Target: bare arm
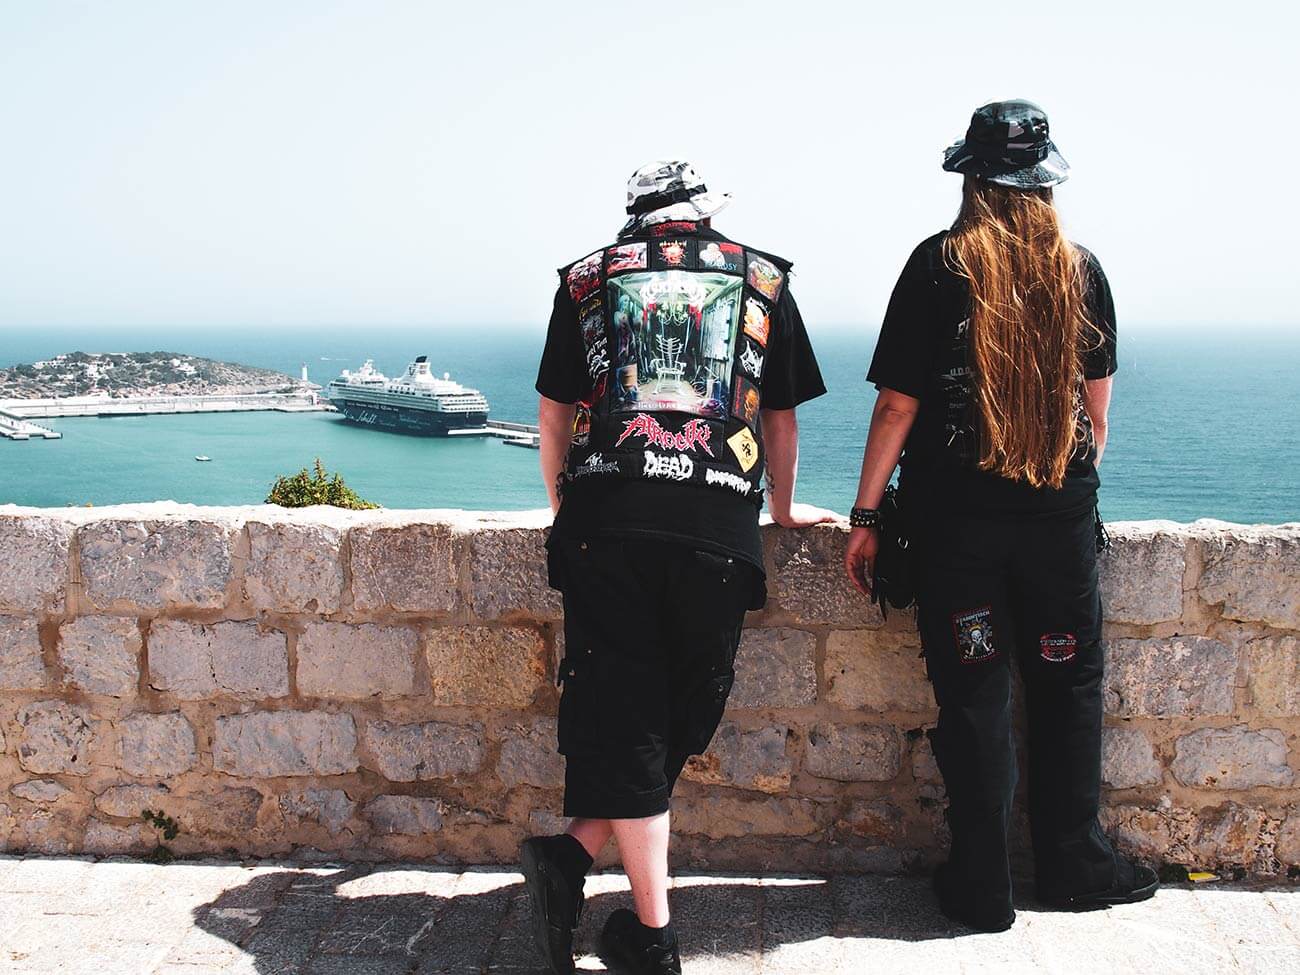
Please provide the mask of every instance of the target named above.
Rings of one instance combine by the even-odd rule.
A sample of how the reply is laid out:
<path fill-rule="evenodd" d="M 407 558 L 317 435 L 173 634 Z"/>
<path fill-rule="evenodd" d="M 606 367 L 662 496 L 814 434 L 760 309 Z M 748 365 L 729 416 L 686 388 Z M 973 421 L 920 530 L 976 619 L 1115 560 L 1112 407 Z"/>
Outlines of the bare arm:
<path fill-rule="evenodd" d="M 560 501 L 557 489 L 558 477 L 563 468 L 572 435 L 577 405 L 562 403 L 543 396 L 539 398 L 540 459 L 541 475 L 547 489 L 552 513 L 558 512 Z"/>
<path fill-rule="evenodd" d="M 768 485 L 768 507 L 774 521 L 786 527 L 805 527 L 834 519 L 834 513 L 808 505 L 794 503 L 794 493 L 798 462 L 798 426 L 795 409 L 780 410 L 763 408 L 760 419 L 766 456 Z"/>
<path fill-rule="evenodd" d="M 1095 466 L 1100 466 L 1107 441 L 1108 429 L 1108 413 L 1112 390 L 1113 377 L 1085 381 L 1084 405 L 1092 425 L 1096 449 Z"/>
<path fill-rule="evenodd" d="M 879 508 L 890 479 L 898 463 L 920 404 L 918 399 L 887 388 L 881 390 L 874 407 L 865 448 L 855 507 Z M 845 569 L 852 583 L 862 592 L 869 595 L 872 566 L 880 543 L 876 528 L 852 528 L 845 551 Z"/>

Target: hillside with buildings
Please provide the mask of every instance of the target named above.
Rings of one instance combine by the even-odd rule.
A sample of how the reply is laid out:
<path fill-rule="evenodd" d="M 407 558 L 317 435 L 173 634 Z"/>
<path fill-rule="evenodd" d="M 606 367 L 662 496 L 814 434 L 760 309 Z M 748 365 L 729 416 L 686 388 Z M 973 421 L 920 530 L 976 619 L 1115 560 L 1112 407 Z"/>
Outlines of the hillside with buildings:
<path fill-rule="evenodd" d="M 171 352 L 158 351 L 129 353 L 97 353 L 75 352 L 59 355 L 47 360 L 0 369 L 0 400 L 57 398 L 79 396 L 132 397 L 136 396 L 246 394 L 296 390 L 300 384 L 294 377 L 276 371 Z"/>

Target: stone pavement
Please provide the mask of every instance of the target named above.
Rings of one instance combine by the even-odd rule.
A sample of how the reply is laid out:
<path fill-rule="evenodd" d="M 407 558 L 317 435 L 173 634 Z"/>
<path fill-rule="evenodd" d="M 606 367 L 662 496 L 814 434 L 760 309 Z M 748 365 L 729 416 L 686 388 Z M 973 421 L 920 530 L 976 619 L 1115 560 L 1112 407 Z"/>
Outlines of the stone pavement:
<path fill-rule="evenodd" d="M 462 870 L 421 865 L 317 865 L 199 861 L 158 866 L 137 861 L 0 857 L 0 972 L 105 975 L 185 975 L 275 973 L 341 975 L 422 975 L 484 972 L 539 973 L 523 918 L 527 906 L 519 875 L 500 869 Z M 947 923 L 934 909 L 924 878 L 883 876 L 785 877 L 687 876 L 677 880 L 671 900 L 686 946 L 687 973 L 900 973 L 995 972 L 1300 972 L 1300 884 L 1173 886 L 1145 904 L 1081 914 L 1044 913 L 1025 903 L 1015 928 L 1002 935 L 978 935 Z M 594 875 L 578 943 L 590 953 L 602 919 L 615 907 L 631 903 L 622 874 Z M 580 971 L 605 970 L 591 953 L 580 960 Z"/>

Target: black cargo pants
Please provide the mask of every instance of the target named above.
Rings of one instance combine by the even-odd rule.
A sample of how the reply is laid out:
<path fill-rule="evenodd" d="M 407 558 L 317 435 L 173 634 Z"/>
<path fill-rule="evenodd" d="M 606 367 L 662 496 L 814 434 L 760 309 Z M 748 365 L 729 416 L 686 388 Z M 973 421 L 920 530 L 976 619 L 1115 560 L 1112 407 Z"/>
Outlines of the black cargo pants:
<path fill-rule="evenodd" d="M 557 676 L 563 687 L 558 720 L 559 751 L 566 757 L 564 816 L 600 818 L 643 818 L 666 812 L 673 787 L 688 757 L 705 751 L 720 722 L 735 677 L 734 661 L 746 608 L 762 602 L 762 575 L 745 561 L 669 542 L 622 538 L 552 538 L 548 544 L 551 585 L 563 592 L 565 651 Z"/>
<path fill-rule="evenodd" d="M 1039 896 L 1058 897 L 1093 892 L 1112 885 L 1115 854 L 1098 824 L 1103 658 L 1093 513 L 1060 519 L 1015 522 L 943 515 L 923 516 L 918 558 L 918 623 L 939 710 L 933 748 L 947 789 L 952 848 L 950 862 L 962 889 L 985 903 L 1011 905 L 1007 834 L 1018 770 L 1012 727 L 1012 657 L 1017 661 L 1025 686 L 1028 730 L 1028 804 Z"/>

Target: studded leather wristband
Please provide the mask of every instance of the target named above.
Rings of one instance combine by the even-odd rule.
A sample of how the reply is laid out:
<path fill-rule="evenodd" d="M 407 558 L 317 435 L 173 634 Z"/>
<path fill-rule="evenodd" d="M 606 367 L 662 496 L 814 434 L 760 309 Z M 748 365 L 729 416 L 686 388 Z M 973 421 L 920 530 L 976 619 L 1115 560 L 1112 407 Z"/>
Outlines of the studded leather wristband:
<path fill-rule="evenodd" d="M 850 518 L 850 523 L 852 527 L 879 527 L 881 518 L 879 509 L 855 507 L 851 509 Z"/>

